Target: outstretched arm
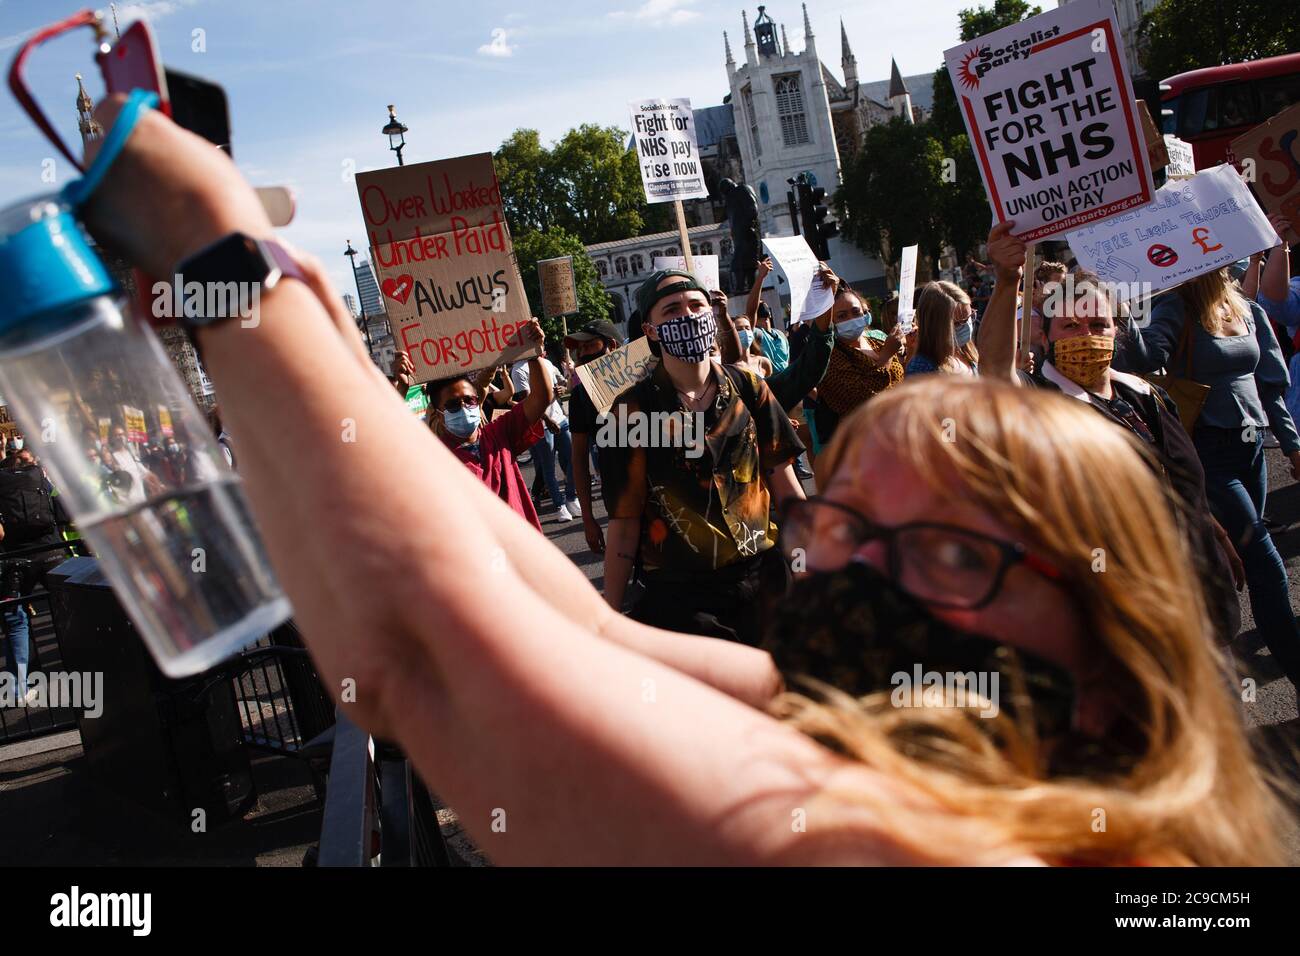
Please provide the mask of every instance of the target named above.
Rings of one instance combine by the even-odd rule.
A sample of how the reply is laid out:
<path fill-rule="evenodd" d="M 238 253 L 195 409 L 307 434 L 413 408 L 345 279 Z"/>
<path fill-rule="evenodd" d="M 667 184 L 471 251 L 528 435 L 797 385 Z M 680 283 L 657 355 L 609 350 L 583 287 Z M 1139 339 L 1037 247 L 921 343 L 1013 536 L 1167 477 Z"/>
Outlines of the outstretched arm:
<path fill-rule="evenodd" d="M 993 260 L 995 279 L 993 292 L 985 308 L 978 331 L 977 344 L 980 355 L 980 372 L 983 377 L 1015 381 L 1019 380 L 1015 372 L 1017 347 L 1016 299 L 1025 257 L 1025 244 L 1010 234 L 1015 225 L 1014 220 L 996 224 L 988 236 L 989 257 Z M 1029 306 L 1029 297 L 1025 296 L 1025 307 Z M 1023 321 L 1031 321 L 1026 314 Z"/>
<path fill-rule="evenodd" d="M 757 311 L 761 298 L 763 285 L 773 266 L 770 256 L 764 256 L 757 264 L 754 281 L 746 301 L 745 313 L 753 328 L 757 328 Z"/>

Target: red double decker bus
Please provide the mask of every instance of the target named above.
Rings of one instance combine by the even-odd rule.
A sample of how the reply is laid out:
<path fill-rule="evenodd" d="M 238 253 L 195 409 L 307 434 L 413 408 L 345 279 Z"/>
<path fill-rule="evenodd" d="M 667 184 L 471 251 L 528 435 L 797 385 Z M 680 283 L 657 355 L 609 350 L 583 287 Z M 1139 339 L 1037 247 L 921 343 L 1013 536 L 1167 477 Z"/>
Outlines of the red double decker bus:
<path fill-rule="evenodd" d="M 1222 163 L 1232 140 L 1296 102 L 1300 102 L 1300 52 L 1271 58 L 1188 71 L 1162 81 L 1162 108 L 1173 112 L 1162 119 L 1163 132 L 1175 135 L 1193 145 L 1197 169 L 1202 169 Z"/>

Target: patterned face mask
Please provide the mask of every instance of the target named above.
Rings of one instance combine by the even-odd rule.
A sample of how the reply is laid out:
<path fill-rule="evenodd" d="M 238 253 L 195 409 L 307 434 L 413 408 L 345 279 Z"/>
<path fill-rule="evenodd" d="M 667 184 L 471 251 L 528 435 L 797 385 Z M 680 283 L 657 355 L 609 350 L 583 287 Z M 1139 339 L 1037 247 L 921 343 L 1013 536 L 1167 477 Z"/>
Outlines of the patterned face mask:
<path fill-rule="evenodd" d="M 698 363 L 707 359 L 716 336 L 716 321 L 710 308 L 702 311 L 678 316 L 667 320 L 657 327 L 658 342 L 665 353 L 684 362 Z"/>
<path fill-rule="evenodd" d="M 1022 649 L 954 627 L 936 617 L 889 578 L 862 562 L 854 561 L 837 571 L 812 573 L 798 579 L 778 608 L 762 644 L 788 681 L 808 676 L 855 697 L 884 692 L 896 706 L 965 706 L 982 717 L 1004 712 L 1014 721 L 1025 715 L 1033 720 L 1039 740 L 1051 742 L 1050 773 L 1077 772 L 1100 766 L 1109 770 L 1133 750 L 1112 740 L 1098 741 L 1071 729 L 1076 700 L 1075 682 L 1068 671 Z M 989 719 L 975 722 L 992 734 L 1000 721 Z"/>
<path fill-rule="evenodd" d="M 1112 363 L 1115 351 L 1115 338 L 1111 336 L 1090 334 L 1059 339 L 1048 345 L 1048 360 L 1063 376 L 1088 391 L 1093 391 L 1100 388 Z"/>

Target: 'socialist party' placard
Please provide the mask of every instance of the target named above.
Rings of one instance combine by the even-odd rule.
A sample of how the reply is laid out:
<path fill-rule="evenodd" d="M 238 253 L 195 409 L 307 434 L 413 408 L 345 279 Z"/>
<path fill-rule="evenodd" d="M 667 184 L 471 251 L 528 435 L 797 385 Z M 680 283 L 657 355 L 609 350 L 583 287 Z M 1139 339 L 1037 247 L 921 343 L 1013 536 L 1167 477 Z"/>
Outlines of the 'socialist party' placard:
<path fill-rule="evenodd" d="M 1075 0 L 1066 5 L 945 51 L 946 63 L 997 222 L 1015 220 L 1017 237 L 1025 241 L 1039 240 L 1144 205 L 1152 199 L 1153 187 L 1145 144 L 1123 55 L 1122 41 L 1108 0 Z"/>
<path fill-rule="evenodd" d="M 373 260 L 397 347 L 409 353 L 419 383 L 511 362 L 537 350 L 522 343 L 520 329 L 530 321 L 529 307 L 515 262 L 491 154 L 487 153 L 357 174 L 356 182 Z"/>

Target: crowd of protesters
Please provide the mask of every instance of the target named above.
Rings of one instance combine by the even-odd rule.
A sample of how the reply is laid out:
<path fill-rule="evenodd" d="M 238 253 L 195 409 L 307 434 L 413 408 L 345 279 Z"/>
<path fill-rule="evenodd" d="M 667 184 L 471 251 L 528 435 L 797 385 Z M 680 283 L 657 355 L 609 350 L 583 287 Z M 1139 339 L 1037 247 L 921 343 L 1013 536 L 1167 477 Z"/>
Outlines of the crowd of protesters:
<path fill-rule="evenodd" d="M 824 309 L 783 330 L 760 297 L 766 262 L 742 312 L 687 271 L 656 271 L 640 287 L 629 335 L 644 335 L 658 363 L 601 415 L 574 370 L 623 344 L 613 325 L 596 321 L 567 336 L 559 367 L 544 356 L 541 324 L 526 326 L 523 359 L 511 367 L 428 383 L 425 422 L 408 412 L 409 361 L 388 382 L 376 371 L 319 263 L 303 256 L 304 282 L 284 282 L 264 298 L 257 327 L 213 324 L 198 335 L 240 446 L 241 472 L 272 557 L 327 687 L 355 686 L 350 716 L 377 736 L 396 741 L 483 843 L 498 807 L 511 823 L 490 837 L 499 863 L 852 863 L 1243 864 L 1279 862 L 1287 812 L 1273 773 L 1251 744 L 1231 649 L 1239 626 L 1238 586 L 1247 587 L 1256 625 L 1284 679 L 1299 680 L 1300 633 L 1287 596 L 1285 568 L 1264 522 L 1266 430 L 1300 473 L 1285 336 L 1300 339 L 1300 294 L 1283 240 L 1241 277 L 1213 272 L 1160 297 L 1143 329 L 1091 277 L 1052 262 L 1023 277 L 1024 250 L 1007 224 L 993 229 L 979 286 L 924 282 L 910 310 L 894 299 L 875 318 L 864 295 L 823 267 L 806 293 Z M 230 231 L 269 237 L 271 225 L 230 160 L 153 112 L 144 116 L 87 211 L 89 227 L 153 275 Z M 603 595 L 545 537 L 521 456 L 527 455 L 559 521 L 581 518 L 588 546 L 603 557 Z M 634 420 L 663 423 L 654 442 L 608 424 Z M 935 706 L 923 674 L 956 675 Z M 358 422 L 365 444 L 338 442 L 340 419 Z M 108 130 L 121 101 L 112 98 L 98 112 Z M 602 529 L 593 500 L 597 476 L 608 521 Z M 284 463 L 312 462 L 312 482 Z M 309 369 L 299 344 L 317 342 Z"/>

